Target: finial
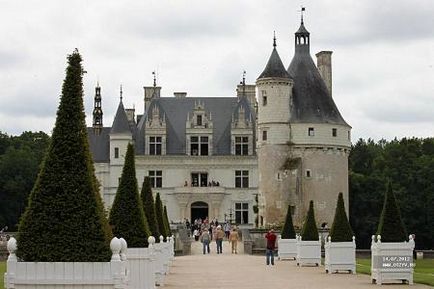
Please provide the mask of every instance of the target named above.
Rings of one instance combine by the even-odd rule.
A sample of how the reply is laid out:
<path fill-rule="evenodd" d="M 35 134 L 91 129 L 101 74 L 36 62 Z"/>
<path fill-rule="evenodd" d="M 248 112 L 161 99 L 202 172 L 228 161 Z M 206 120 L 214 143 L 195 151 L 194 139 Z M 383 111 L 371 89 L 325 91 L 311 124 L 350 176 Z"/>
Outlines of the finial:
<path fill-rule="evenodd" d="M 301 6 L 301 11 L 300 9 L 301 15 L 301 23 L 303 26 L 304 23 L 303 12 L 305 12 L 305 7 Z"/>
<path fill-rule="evenodd" d="M 120 86 L 120 100 L 122 103 L 123 96 L 122 83 Z"/>
<path fill-rule="evenodd" d="M 243 76 L 242 85 L 245 86 L 245 82 L 246 72 L 244 69 L 243 74 Z"/>
<path fill-rule="evenodd" d="M 156 87 L 156 74 L 155 70 L 152 72 L 153 76 L 153 86 Z"/>
<path fill-rule="evenodd" d="M 275 48 L 277 46 L 276 41 L 276 34 L 274 30 L 273 32 L 274 36 L 273 37 L 273 47 Z"/>

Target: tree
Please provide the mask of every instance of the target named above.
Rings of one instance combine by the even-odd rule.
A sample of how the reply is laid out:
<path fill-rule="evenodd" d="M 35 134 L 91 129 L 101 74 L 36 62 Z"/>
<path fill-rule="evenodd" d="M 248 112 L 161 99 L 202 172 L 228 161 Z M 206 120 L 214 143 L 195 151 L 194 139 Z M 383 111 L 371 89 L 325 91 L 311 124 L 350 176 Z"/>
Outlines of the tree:
<path fill-rule="evenodd" d="M 149 177 L 145 177 L 144 180 L 141 192 L 141 198 L 143 205 L 146 218 L 148 222 L 148 225 L 151 235 L 158 239 L 160 235 L 157 221 L 155 207 L 155 203 L 153 198 L 151 185 Z"/>
<path fill-rule="evenodd" d="M 345 207 L 344 203 L 343 194 L 339 193 L 334 219 L 330 232 L 330 237 L 333 242 L 343 242 L 352 241 L 352 238 L 354 235 L 349 222 L 345 211 Z"/>
<path fill-rule="evenodd" d="M 319 240 L 319 236 L 314 213 L 314 205 L 312 199 L 310 202 L 309 208 L 305 222 L 303 228 L 301 236 L 302 236 L 302 240 L 307 241 L 315 241 Z"/>
<path fill-rule="evenodd" d="M 164 216 L 164 220 L 167 237 L 172 235 L 170 227 L 170 223 L 168 217 L 167 208 L 168 207 L 164 206 L 164 210 L 163 212 Z"/>
<path fill-rule="evenodd" d="M 296 237 L 292 219 L 291 207 L 292 206 L 288 205 L 288 211 L 287 209 L 286 219 L 282 230 L 281 237 L 283 239 L 295 239 L 295 237 Z"/>
<path fill-rule="evenodd" d="M 377 235 L 381 235 L 381 242 L 403 242 L 407 239 L 407 235 L 396 200 L 392 187 L 391 183 L 389 180 L 387 187 L 385 195 L 383 209 L 381 215 L 380 220 L 377 231 Z"/>
<path fill-rule="evenodd" d="M 167 237 L 167 234 L 166 229 L 164 223 L 164 219 L 163 214 L 164 214 L 163 210 L 163 206 L 160 198 L 160 194 L 158 192 L 156 195 L 155 204 L 155 208 L 157 221 L 159 233 L 165 238 Z"/>
<path fill-rule="evenodd" d="M 94 262 L 110 260 L 111 254 L 109 244 L 111 236 L 111 231 L 104 213 L 88 145 L 83 102 L 83 85 L 82 81 L 83 69 L 81 64 L 82 58 L 76 49 L 68 58 L 68 66 L 66 70 L 66 77 L 63 83 L 62 93 L 51 143 L 37 179 L 29 198 L 28 205 L 21 219 L 17 236 L 18 246 L 17 256 L 26 261 L 69 262 Z"/>
<path fill-rule="evenodd" d="M 147 247 L 148 243 L 147 239 L 150 235 L 146 218 L 144 212 L 142 202 L 139 196 L 136 175 L 134 155 L 134 146 L 129 142 L 127 149 L 122 174 L 115 198 L 110 213 L 109 222 L 112 227 L 113 233 L 115 236 L 124 238 L 126 240 L 129 247 Z"/>

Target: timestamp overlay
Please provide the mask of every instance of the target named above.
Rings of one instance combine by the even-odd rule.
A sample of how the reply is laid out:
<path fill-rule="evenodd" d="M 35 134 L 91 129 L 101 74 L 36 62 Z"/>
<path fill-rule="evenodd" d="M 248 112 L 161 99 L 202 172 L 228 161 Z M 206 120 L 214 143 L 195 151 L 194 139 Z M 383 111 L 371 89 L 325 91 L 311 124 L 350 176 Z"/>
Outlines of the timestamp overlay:
<path fill-rule="evenodd" d="M 385 255 L 381 256 L 375 256 L 375 260 L 372 260 L 377 264 L 377 268 L 394 270 L 399 269 L 404 269 L 402 270 L 413 268 L 415 265 L 413 261 L 413 257 L 411 256 L 390 256 Z"/>

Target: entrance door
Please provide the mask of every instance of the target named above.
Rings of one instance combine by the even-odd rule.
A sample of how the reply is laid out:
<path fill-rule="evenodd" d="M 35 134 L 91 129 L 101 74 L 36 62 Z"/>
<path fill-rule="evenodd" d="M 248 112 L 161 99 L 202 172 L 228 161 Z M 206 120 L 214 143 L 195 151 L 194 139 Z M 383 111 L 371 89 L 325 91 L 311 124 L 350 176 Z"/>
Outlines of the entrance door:
<path fill-rule="evenodd" d="M 191 204 L 191 223 L 193 224 L 195 220 L 199 218 L 203 220 L 207 217 L 208 217 L 208 204 L 204 202 L 195 202 Z"/>

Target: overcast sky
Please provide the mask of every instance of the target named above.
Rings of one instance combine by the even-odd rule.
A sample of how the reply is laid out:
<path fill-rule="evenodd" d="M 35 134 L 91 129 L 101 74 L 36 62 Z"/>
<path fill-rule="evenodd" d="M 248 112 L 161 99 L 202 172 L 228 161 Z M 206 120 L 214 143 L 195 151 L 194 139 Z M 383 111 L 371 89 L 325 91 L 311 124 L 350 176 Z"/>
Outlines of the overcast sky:
<path fill-rule="evenodd" d="M 85 103 L 88 125 L 93 105 L 94 88 L 98 80 L 102 88 L 104 125 L 110 127 L 119 101 L 119 84 L 123 85 L 125 107 L 135 107 L 137 114 L 143 114 L 143 86 L 152 84 L 152 71 L 156 69 L 163 96 L 171 97 L 174 91 L 186 91 L 189 96 L 234 96 L 236 85 L 241 79 L 243 70 L 247 70 L 247 82 L 253 84 L 264 68 L 272 49 L 272 34 L 276 30 L 278 50 L 285 66 L 289 65 L 294 53 L 294 33 L 300 25 L 300 5 L 306 6 L 305 25 L 311 34 L 311 56 L 322 50 L 333 50 L 333 97 L 343 117 L 352 127 L 353 142 L 359 138 L 389 139 L 406 136 L 429 137 L 434 135 L 434 0 L 347 0 L 300 1 L 268 0 L 232 0 L 206 1 L 202 0 L 108 1 L 58 1 L 0 0 L 0 131 L 16 135 L 26 130 L 51 132 L 54 122 L 66 66 L 66 56 L 77 47 L 84 58 L 83 64 L 87 73 L 84 77 Z"/>

